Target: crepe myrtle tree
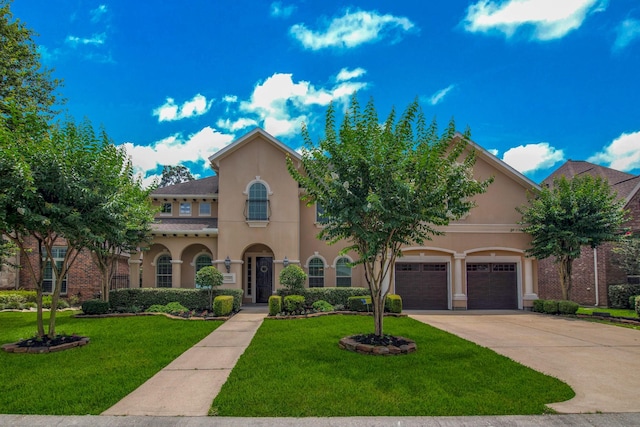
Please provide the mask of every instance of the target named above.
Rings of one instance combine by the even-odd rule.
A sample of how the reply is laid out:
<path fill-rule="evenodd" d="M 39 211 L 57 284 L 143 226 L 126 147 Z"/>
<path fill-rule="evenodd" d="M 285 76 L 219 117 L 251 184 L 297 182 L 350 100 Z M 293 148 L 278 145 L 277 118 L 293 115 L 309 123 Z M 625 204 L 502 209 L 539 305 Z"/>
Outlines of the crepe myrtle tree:
<path fill-rule="evenodd" d="M 523 231 L 531 235 L 532 239 L 527 253 L 538 259 L 553 257 L 558 269 L 563 300 L 571 300 L 572 268 L 574 260 L 580 257 L 582 247 L 588 246 L 594 248 L 605 242 L 615 242 L 620 240 L 625 233 L 621 226 L 626 220 L 627 213 L 624 209 L 624 200 L 617 200 L 616 194 L 612 192 L 607 180 L 586 175 L 568 179 L 563 176 L 554 179 L 551 186 L 542 188 L 541 191 L 530 195 L 528 204 L 517 209 L 522 215 L 522 219 L 519 223 Z"/>
<path fill-rule="evenodd" d="M 302 151 L 302 163 L 300 169 L 290 157 L 287 161 L 289 172 L 305 191 L 301 197 L 310 205 L 316 203 L 323 207 L 326 220 L 318 237 L 332 243 L 347 241 L 348 245 L 343 252 L 354 251 L 358 257 L 353 264 L 362 264 L 372 300 L 376 336 L 383 337 L 383 308 L 393 274 L 393 267 L 403 245 L 417 244 L 443 233 L 437 228 L 466 215 L 474 205 L 472 197 L 485 191 L 492 180 L 476 181 L 472 172 L 476 157 L 468 145 L 470 134 L 468 129 L 464 134 L 457 133 L 453 119 L 440 136 L 435 120 L 428 125 L 417 101 L 412 102 L 398 118 L 393 109 L 383 124 L 379 121 L 373 100 L 362 110 L 354 93 L 339 130 L 335 130 L 335 108 L 331 104 L 326 115 L 325 137 L 315 145 L 307 129 L 303 124 L 302 132 L 306 147 Z"/>

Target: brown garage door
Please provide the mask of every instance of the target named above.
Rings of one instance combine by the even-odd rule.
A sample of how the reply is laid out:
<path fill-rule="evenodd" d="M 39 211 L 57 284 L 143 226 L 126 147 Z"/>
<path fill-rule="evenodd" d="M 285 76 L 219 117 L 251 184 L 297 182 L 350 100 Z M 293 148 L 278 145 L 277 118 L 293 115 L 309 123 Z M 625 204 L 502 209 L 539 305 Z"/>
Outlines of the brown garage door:
<path fill-rule="evenodd" d="M 517 292 L 517 286 L 516 263 L 467 263 L 467 293 L 468 301 L 467 305 L 468 309 L 518 309 Z"/>
<path fill-rule="evenodd" d="M 410 309 L 428 309 L 433 310 L 448 309 L 447 263 L 396 263 L 395 274 L 395 292 L 402 297 L 403 308 Z"/>

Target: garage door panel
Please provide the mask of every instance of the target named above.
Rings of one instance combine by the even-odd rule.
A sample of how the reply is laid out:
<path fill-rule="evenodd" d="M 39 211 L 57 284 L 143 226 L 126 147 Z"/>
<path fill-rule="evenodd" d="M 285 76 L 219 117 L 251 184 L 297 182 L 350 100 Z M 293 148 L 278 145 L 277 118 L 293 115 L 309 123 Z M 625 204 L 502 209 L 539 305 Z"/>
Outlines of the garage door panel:
<path fill-rule="evenodd" d="M 402 297 L 403 303 L 403 308 L 410 309 L 448 309 L 448 284 L 447 263 L 398 263 L 396 266 L 395 279 L 396 293 Z"/>
<path fill-rule="evenodd" d="M 517 296 L 517 275 L 515 263 L 471 263 L 467 265 L 467 285 L 468 309 L 518 309 Z"/>

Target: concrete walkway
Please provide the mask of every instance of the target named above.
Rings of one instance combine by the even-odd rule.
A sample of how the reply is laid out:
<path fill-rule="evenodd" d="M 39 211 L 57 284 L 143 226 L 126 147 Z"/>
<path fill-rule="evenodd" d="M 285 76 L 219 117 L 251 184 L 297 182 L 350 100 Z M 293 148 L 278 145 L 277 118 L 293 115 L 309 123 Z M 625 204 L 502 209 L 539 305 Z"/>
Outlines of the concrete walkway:
<path fill-rule="evenodd" d="M 616 326 L 526 312 L 494 313 L 484 312 L 439 312 L 435 314 L 420 312 L 409 312 L 411 317 L 493 350 L 531 368 L 560 379 L 570 385 L 577 395 L 569 401 L 551 404 L 552 408 L 561 413 L 640 412 L 640 394 L 637 387 L 640 382 L 640 331 Z"/>
<path fill-rule="evenodd" d="M 194 346 L 185 352 L 159 372 L 123 399 L 107 410 L 101 415 L 185 416 L 207 416 L 213 400 L 219 392 L 239 358 L 248 346 L 267 313 L 267 308 L 258 306 L 243 309 Z"/>

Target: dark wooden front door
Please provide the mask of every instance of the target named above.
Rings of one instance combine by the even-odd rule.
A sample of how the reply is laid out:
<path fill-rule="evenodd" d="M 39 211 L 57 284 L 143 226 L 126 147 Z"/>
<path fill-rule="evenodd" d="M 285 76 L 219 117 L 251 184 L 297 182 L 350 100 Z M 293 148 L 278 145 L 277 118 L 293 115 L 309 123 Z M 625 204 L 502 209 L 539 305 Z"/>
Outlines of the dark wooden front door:
<path fill-rule="evenodd" d="M 273 261 L 272 257 L 256 257 L 256 288 L 257 292 L 256 297 L 256 303 L 267 303 L 270 296 L 272 295 L 273 283 L 272 271 Z"/>

